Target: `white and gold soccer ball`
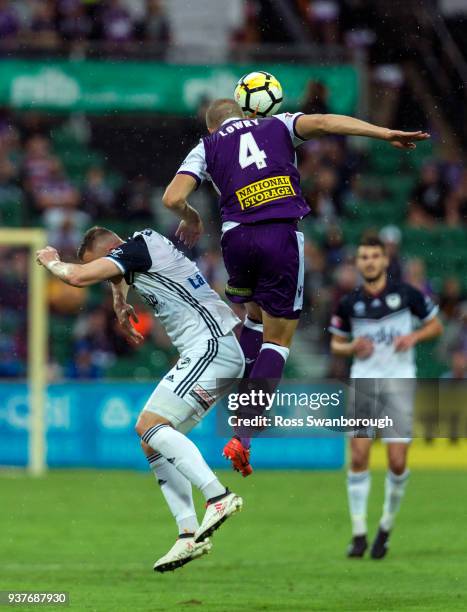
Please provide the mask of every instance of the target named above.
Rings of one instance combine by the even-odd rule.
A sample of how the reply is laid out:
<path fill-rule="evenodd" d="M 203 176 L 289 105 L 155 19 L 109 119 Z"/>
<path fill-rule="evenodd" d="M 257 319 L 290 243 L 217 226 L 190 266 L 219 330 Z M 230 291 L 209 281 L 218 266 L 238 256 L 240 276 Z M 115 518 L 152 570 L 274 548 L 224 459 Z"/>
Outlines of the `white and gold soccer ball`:
<path fill-rule="evenodd" d="M 277 113 L 281 105 L 283 98 L 283 94 L 281 85 L 277 79 L 271 74 L 264 71 L 258 71 L 247 74 L 240 79 L 237 84 L 234 93 L 234 97 L 237 102 L 245 113 L 264 117 Z"/>

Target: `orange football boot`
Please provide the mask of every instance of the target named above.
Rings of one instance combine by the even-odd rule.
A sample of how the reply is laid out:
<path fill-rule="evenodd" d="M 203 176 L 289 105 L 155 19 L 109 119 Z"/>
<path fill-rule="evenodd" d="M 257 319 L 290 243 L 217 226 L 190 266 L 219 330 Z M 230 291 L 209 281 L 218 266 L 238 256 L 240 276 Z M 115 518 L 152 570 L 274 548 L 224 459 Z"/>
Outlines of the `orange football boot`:
<path fill-rule="evenodd" d="M 233 437 L 225 446 L 223 450 L 223 456 L 231 461 L 233 469 L 241 473 L 244 478 L 252 474 L 253 470 L 249 462 L 250 450 L 244 447 L 241 441 L 237 437 Z"/>

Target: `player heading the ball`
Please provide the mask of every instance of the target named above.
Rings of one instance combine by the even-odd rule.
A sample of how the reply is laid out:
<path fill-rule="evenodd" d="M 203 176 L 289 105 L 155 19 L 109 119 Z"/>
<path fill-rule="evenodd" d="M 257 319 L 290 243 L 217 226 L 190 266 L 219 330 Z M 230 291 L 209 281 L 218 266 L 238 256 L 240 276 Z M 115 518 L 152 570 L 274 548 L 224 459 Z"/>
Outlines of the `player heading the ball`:
<path fill-rule="evenodd" d="M 300 177 L 296 164 L 296 148 L 307 140 L 329 134 L 364 136 L 383 140 L 400 149 L 414 149 L 417 142 L 430 137 L 422 131 L 406 132 L 376 126 L 353 117 L 329 114 L 284 113 L 264 118 L 247 118 L 238 103 L 231 99 L 218 99 L 211 104 L 206 113 L 207 133 L 187 156 L 163 196 L 163 203 L 181 219 L 176 235 L 190 247 L 198 241 L 204 229 L 199 213 L 188 204 L 189 195 L 204 181 L 211 181 L 219 196 L 219 207 L 222 220 L 222 251 L 229 278 L 225 293 L 231 301 L 246 304 L 247 316 L 240 340 L 247 362 L 246 374 L 253 379 L 270 381 L 269 392 L 275 387 L 281 378 L 303 304 L 304 260 L 304 236 L 298 229 L 298 221 L 311 211 L 300 189 Z M 225 455 L 231 459 L 234 467 L 245 475 L 252 472 L 249 463 L 249 439 L 236 436 L 224 449 Z"/>

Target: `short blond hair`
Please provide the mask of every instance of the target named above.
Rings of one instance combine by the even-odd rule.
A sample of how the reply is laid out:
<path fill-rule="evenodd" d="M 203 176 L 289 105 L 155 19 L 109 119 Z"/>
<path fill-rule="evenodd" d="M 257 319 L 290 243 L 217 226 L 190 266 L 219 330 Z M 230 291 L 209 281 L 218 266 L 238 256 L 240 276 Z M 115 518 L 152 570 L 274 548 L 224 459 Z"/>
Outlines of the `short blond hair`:
<path fill-rule="evenodd" d="M 106 228 L 98 226 L 94 226 L 88 230 L 84 235 L 81 243 L 78 248 L 77 252 L 77 256 L 80 261 L 83 261 L 84 254 L 88 251 L 92 251 L 95 247 L 102 239 L 108 240 L 111 238 L 121 239 L 114 232 Z"/>
<path fill-rule="evenodd" d="M 206 112 L 206 124 L 209 129 L 218 129 L 224 120 L 233 117 L 244 117 L 244 113 L 239 105 L 235 100 L 227 98 L 217 99 L 210 104 Z"/>

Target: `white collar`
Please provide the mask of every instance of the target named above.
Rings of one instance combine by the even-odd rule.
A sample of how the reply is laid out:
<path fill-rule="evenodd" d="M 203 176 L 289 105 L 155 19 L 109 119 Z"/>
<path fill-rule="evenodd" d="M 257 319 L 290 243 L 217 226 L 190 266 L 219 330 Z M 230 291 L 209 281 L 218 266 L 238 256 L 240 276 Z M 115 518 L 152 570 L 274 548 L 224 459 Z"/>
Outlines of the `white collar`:
<path fill-rule="evenodd" d="M 234 120 L 244 120 L 240 117 L 231 117 L 225 120 L 221 123 L 221 126 L 225 124 Z"/>

